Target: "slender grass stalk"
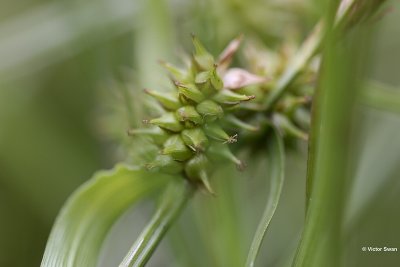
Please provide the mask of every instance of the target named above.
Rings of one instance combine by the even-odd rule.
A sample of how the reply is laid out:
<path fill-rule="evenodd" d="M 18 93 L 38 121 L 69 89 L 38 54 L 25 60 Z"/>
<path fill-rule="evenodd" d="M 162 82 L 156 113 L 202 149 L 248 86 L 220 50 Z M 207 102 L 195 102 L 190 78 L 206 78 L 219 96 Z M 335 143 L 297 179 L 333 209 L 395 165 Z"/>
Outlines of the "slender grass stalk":
<path fill-rule="evenodd" d="M 253 239 L 249 252 L 246 264 L 247 267 L 253 267 L 255 264 L 256 258 L 258 254 L 269 225 L 275 212 L 279 202 L 284 182 L 284 147 L 282 138 L 275 129 L 273 132 L 272 138 L 268 147 L 269 171 L 268 175 L 270 179 L 270 191 L 266 206 L 263 214 Z"/>
<path fill-rule="evenodd" d="M 311 137 L 310 142 L 310 153 L 307 176 L 308 182 L 308 204 L 305 227 L 297 253 L 293 263 L 293 267 L 317 267 L 321 266 L 332 267 L 340 266 L 341 257 L 340 253 L 341 231 L 346 185 L 349 178 L 347 169 L 348 137 L 350 131 L 352 112 L 355 102 L 355 98 L 357 91 L 356 81 L 359 73 L 359 61 L 366 43 L 361 34 L 360 28 L 357 28 L 341 42 L 338 42 L 338 37 L 343 35 L 337 31 L 330 31 L 325 40 L 325 50 L 323 54 L 322 72 L 314 102 Z"/>
<path fill-rule="evenodd" d="M 144 266 L 148 261 L 166 233 L 171 225 L 179 215 L 187 202 L 191 197 L 195 191 L 195 187 L 184 179 L 175 183 L 171 183 L 162 197 L 160 204 L 150 222 L 149 222 L 119 266 L 122 267 Z"/>

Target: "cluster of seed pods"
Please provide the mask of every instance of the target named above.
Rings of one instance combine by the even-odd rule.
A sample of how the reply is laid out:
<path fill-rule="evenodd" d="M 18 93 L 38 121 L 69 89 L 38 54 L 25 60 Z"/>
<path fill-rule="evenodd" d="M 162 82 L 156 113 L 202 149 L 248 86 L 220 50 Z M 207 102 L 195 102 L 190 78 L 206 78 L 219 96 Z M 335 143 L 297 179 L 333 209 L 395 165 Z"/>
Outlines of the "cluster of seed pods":
<path fill-rule="evenodd" d="M 222 75 L 225 71 L 221 68 L 228 65 L 241 40 L 235 38 L 217 60 L 207 51 L 197 38 L 193 36 L 194 53 L 191 58 L 191 62 L 187 69 L 180 69 L 165 62 L 161 63 L 168 71 L 175 88 L 169 92 L 146 89 L 145 92 L 159 102 L 165 110 L 164 114 L 157 118 L 146 120 L 147 127 L 128 131 L 133 135 L 141 134 L 150 137 L 153 143 L 160 147 L 160 153 L 154 160 L 145 166 L 150 170 L 155 170 L 172 174 L 183 173 L 186 178 L 202 185 L 210 192 L 212 192 L 209 182 L 209 175 L 212 170 L 211 162 L 220 159 L 226 159 L 234 163 L 238 169 L 244 169 L 244 164 L 230 151 L 229 144 L 237 142 L 237 134 L 229 135 L 224 129 L 221 122 L 227 118 L 234 121 L 238 119 L 233 116 L 231 111 L 237 106 L 244 102 L 252 100 L 255 96 L 237 93 L 225 86 Z"/>
<path fill-rule="evenodd" d="M 254 104 L 268 96 L 268 85 L 270 81 L 262 74 L 255 74 L 240 68 L 229 68 L 233 56 L 238 48 L 241 41 L 241 37 L 234 39 L 216 60 L 194 35 L 193 38 L 194 51 L 186 68 L 181 69 L 165 62 L 160 62 L 167 70 L 172 81 L 173 89 L 169 91 L 162 91 L 146 89 L 145 92 L 160 103 L 164 111 L 160 117 L 144 121 L 147 127 L 128 131 L 132 135 L 144 135 L 151 138 L 152 142 L 160 148 L 160 152 L 154 160 L 146 164 L 147 169 L 173 174 L 183 174 L 185 178 L 200 185 L 213 194 L 208 178 L 213 169 L 213 162 L 220 159 L 224 159 L 234 163 L 240 171 L 244 168 L 244 164 L 231 151 L 228 145 L 237 141 L 239 130 L 258 132 L 258 127 L 250 124 L 243 120 L 241 111 L 250 109 L 250 117 L 257 117 L 257 113 L 268 115 L 257 109 L 252 110 L 250 100 Z M 283 131 L 298 134 L 300 138 L 303 133 L 297 130 L 287 117 L 287 110 L 297 106 L 293 99 L 287 96 L 276 104 L 270 117 L 274 124 Z M 223 125 L 232 125 L 236 132 L 229 134 Z"/>

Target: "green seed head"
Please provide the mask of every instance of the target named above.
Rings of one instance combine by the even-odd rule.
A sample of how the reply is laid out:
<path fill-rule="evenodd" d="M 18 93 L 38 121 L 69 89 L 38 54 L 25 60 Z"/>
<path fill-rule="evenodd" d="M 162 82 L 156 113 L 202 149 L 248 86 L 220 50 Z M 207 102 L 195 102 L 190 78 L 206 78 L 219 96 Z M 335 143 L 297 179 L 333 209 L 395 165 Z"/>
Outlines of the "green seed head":
<path fill-rule="evenodd" d="M 222 76 L 226 70 L 219 68 L 213 57 L 199 41 L 196 37 L 193 37 L 193 44 L 195 49 L 190 66 L 184 71 L 165 62 L 160 62 L 168 71 L 173 82 L 176 90 L 172 92 L 160 92 L 152 90 L 145 90 L 145 92 L 154 98 L 161 104 L 165 111 L 161 117 L 150 120 L 149 123 L 157 126 L 157 132 L 153 128 L 140 130 L 152 138 L 154 143 L 162 147 L 160 154 L 155 160 L 147 165 L 147 169 L 163 171 L 170 173 L 181 173 L 188 179 L 203 186 L 207 191 L 212 192 L 208 177 L 208 175 L 212 170 L 209 158 L 216 158 L 232 161 L 238 166 L 244 166 L 229 150 L 228 145 L 237 141 L 237 134 L 231 136 L 220 126 L 229 124 L 229 115 L 232 111 L 231 107 L 254 98 L 254 96 L 236 92 L 224 87 Z M 226 67 L 236 49 L 231 48 L 219 61 Z M 235 48 L 238 43 L 236 39 Z M 230 123 L 235 127 L 238 125 Z"/>
<path fill-rule="evenodd" d="M 297 125 L 309 125 L 309 102 L 305 103 L 304 93 L 296 89 L 288 92 L 270 108 L 264 108 L 263 104 L 273 88 L 267 81 L 278 74 L 280 65 L 287 64 L 285 60 L 280 60 L 271 71 L 251 65 L 260 61 L 260 55 L 256 55 L 249 63 L 252 73 L 246 70 L 238 68 L 229 68 L 229 64 L 241 41 L 241 37 L 233 40 L 218 58 L 217 62 L 195 36 L 193 36 L 194 52 L 186 69 L 181 69 L 165 62 L 160 63 L 167 70 L 174 86 L 172 93 L 146 89 L 145 92 L 161 104 L 161 116 L 147 121 L 154 127 L 128 131 L 130 135 L 141 135 L 147 137 L 161 149 L 160 154 L 150 163 L 145 166 L 150 170 L 177 174 L 181 174 L 187 179 L 202 186 L 212 193 L 208 175 L 213 171 L 211 162 L 219 160 L 229 161 L 235 164 L 239 170 L 243 170 L 245 165 L 232 152 L 228 146 L 232 143 L 237 142 L 238 132 L 252 136 L 261 135 L 270 129 L 272 123 L 285 135 L 306 139 L 307 135 Z M 227 133 L 224 126 L 234 131 L 233 135 Z"/>

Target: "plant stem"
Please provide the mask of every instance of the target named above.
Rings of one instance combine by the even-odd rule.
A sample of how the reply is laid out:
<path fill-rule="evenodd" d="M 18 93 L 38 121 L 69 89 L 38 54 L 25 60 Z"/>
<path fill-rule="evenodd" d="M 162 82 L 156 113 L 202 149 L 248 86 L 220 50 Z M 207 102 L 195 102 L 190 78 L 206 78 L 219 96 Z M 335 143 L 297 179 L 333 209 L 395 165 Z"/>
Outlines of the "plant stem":
<path fill-rule="evenodd" d="M 284 147 L 282 138 L 274 128 L 272 139 L 271 137 L 271 142 L 268 147 L 269 172 L 270 186 L 270 190 L 269 195 L 265 209 L 253 239 L 249 252 L 246 264 L 247 267 L 253 267 L 260 248 L 265 235 L 279 202 L 283 186 L 284 180 Z"/>
<path fill-rule="evenodd" d="M 360 66 L 359 61 L 362 57 L 366 43 L 359 28 L 357 28 L 339 43 L 337 38 L 343 36 L 340 31 L 332 30 L 328 33 L 325 42 L 326 47 L 323 56 L 322 72 L 313 105 L 312 129 L 311 129 L 308 170 L 307 177 L 308 187 L 307 197 L 308 203 L 305 226 L 299 247 L 293 263 L 293 267 L 335 267 L 341 265 L 340 252 L 341 232 L 346 186 L 350 177 L 347 169 L 348 145 L 349 135 L 351 124 L 351 119 L 357 91 L 357 80 L 359 76 Z"/>
<path fill-rule="evenodd" d="M 167 189 L 165 193 L 160 200 L 160 204 L 150 222 L 149 223 L 140 235 L 132 247 L 119 266 L 122 267 L 134 267 L 145 266 L 158 245 L 168 230 L 171 225 L 179 215 L 188 201 L 195 191 L 195 187 L 185 180 L 181 181 L 173 182 Z"/>

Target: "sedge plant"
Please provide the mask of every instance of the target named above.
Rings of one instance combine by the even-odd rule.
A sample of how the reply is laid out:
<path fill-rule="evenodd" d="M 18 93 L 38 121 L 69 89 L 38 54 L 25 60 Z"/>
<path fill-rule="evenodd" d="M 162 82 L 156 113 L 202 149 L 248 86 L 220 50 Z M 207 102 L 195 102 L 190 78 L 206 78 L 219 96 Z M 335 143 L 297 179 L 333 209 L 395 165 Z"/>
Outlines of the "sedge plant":
<path fill-rule="evenodd" d="M 303 43 L 294 49 L 282 49 L 274 55 L 274 64 L 266 66 L 259 48 L 253 47 L 249 48 L 241 66 L 234 65 L 235 58 L 246 38 L 242 36 L 233 39 L 219 55 L 211 54 L 198 37 L 192 35 L 193 53 L 186 57 L 181 67 L 160 61 L 170 79 L 169 90 L 145 89 L 142 93 L 153 99 L 147 107 L 150 111 L 140 127 L 126 130 L 129 137 L 142 144 L 141 153 L 146 153 L 148 159 L 145 163 L 129 164 L 120 163 L 112 170 L 99 172 L 70 197 L 57 218 L 47 244 L 41 267 L 72 266 L 96 266 L 103 241 L 113 224 L 126 210 L 139 201 L 159 190 L 163 191 L 154 214 L 120 263 L 121 267 L 144 266 L 149 260 L 165 235 L 195 194 L 205 194 L 211 199 L 218 198 L 218 191 L 213 188 L 213 176 L 221 165 L 233 164 L 241 175 L 246 176 L 246 163 L 240 156 L 244 150 L 253 153 L 266 152 L 268 161 L 268 175 L 270 186 L 266 205 L 248 251 L 246 261 L 237 264 L 241 266 L 255 266 L 262 243 L 279 202 L 284 183 L 285 150 L 299 142 L 308 143 L 306 218 L 303 232 L 296 254 L 290 264 L 297 267 L 340 266 L 341 223 L 343 218 L 344 190 L 347 175 L 345 166 L 346 142 L 350 127 L 346 116 L 352 112 L 357 92 L 348 88 L 357 86 L 353 74 L 359 72 L 363 51 L 356 46 L 368 41 L 364 36 L 365 25 L 380 15 L 381 7 L 385 1 L 349 1 L 327 4 L 325 17 L 317 24 Z"/>

